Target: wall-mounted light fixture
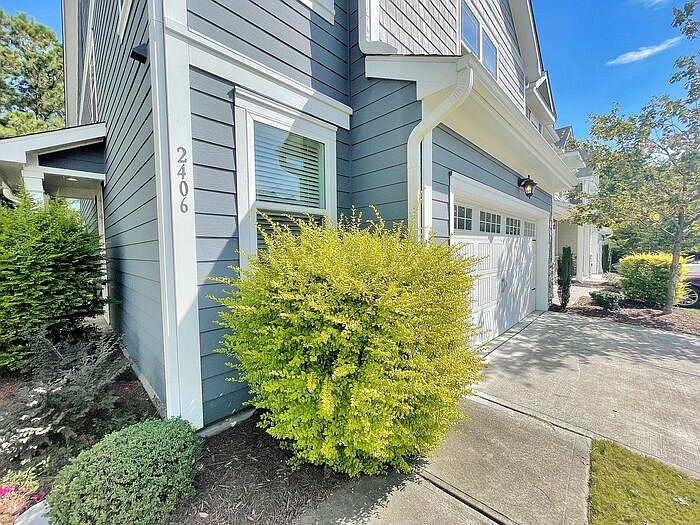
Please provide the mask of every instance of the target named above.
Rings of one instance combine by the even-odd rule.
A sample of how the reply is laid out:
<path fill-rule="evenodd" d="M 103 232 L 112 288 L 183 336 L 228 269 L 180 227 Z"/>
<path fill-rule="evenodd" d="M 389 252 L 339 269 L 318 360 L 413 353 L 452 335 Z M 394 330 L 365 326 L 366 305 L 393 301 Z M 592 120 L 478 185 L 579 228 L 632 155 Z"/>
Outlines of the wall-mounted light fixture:
<path fill-rule="evenodd" d="M 140 63 L 146 63 L 148 56 L 148 43 L 144 43 L 137 46 L 133 48 L 130 54 L 130 58 L 134 59 Z"/>
<path fill-rule="evenodd" d="M 537 183 L 528 176 L 527 178 L 520 178 L 518 183 L 519 187 L 523 188 L 525 194 L 529 199 L 533 196 Z"/>

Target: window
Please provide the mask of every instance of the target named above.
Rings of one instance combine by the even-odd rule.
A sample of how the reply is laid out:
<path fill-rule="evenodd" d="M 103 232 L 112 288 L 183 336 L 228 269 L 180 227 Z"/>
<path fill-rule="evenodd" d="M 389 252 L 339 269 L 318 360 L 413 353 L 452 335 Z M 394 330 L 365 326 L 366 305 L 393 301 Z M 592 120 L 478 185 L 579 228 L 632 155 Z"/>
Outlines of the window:
<path fill-rule="evenodd" d="M 262 122 L 254 122 L 255 180 L 257 201 L 265 202 L 301 205 L 321 209 L 325 207 L 324 190 L 324 147 L 322 143 Z"/>
<path fill-rule="evenodd" d="M 454 230 L 472 230 L 472 209 L 464 206 L 456 205 L 454 207 Z"/>
<path fill-rule="evenodd" d="M 482 32 L 483 38 L 483 56 L 482 60 L 484 65 L 494 78 L 497 78 L 498 62 L 498 54 L 496 46 L 486 32 Z"/>
<path fill-rule="evenodd" d="M 536 238 L 536 224 L 528 221 L 524 221 L 524 236 L 532 238 Z"/>
<path fill-rule="evenodd" d="M 481 211 L 480 214 L 480 227 L 479 225 L 480 232 L 489 233 L 501 233 L 501 215 L 490 212 Z"/>
<path fill-rule="evenodd" d="M 511 217 L 507 217 L 506 220 L 505 231 L 506 235 L 514 235 L 518 236 L 521 232 L 521 223 L 520 219 L 516 219 Z"/>
<path fill-rule="evenodd" d="M 462 40 L 467 46 L 477 57 L 481 57 L 480 42 L 480 25 L 474 13 L 467 4 L 466 0 L 462 2 L 461 24 L 462 28 Z"/>
<path fill-rule="evenodd" d="M 265 213 L 276 222 L 288 223 L 289 228 L 294 229 L 286 215 L 303 219 L 309 216 L 321 218 L 326 213 L 332 220 L 337 217 L 336 148 L 336 127 L 303 113 L 240 88 L 235 93 L 236 166 L 238 171 L 240 228 L 239 239 L 241 250 L 247 253 L 254 253 L 261 244 L 261 236 L 257 233 L 256 223 L 267 230 L 270 225 L 260 216 Z"/>

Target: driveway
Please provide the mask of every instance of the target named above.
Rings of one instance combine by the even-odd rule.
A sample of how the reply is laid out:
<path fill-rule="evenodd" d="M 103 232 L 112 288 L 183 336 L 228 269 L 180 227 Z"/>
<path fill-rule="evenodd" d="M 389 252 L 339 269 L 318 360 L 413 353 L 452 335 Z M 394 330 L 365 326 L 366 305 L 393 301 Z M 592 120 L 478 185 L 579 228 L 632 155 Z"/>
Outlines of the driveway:
<path fill-rule="evenodd" d="M 587 524 L 587 504 L 591 438 L 608 438 L 700 477 L 700 422 L 696 408 L 700 403 L 700 343 L 696 338 L 590 318 L 548 312 L 530 317 L 502 336 L 489 348 L 487 378 L 474 397 L 463 400 L 462 410 L 468 418 L 460 422 L 433 456 L 420 465 L 415 475 L 363 478 L 348 484 L 299 521 L 303 524 L 331 523 L 389 525 L 428 523 L 447 524 Z"/>
<path fill-rule="evenodd" d="M 549 312 L 539 316 L 522 331 L 491 351 L 488 357 L 487 379 L 478 389 L 486 398 L 538 417 L 560 423 L 585 435 L 615 440 L 632 449 L 661 460 L 700 478 L 700 340 L 693 336 L 681 335 L 603 320 Z"/>

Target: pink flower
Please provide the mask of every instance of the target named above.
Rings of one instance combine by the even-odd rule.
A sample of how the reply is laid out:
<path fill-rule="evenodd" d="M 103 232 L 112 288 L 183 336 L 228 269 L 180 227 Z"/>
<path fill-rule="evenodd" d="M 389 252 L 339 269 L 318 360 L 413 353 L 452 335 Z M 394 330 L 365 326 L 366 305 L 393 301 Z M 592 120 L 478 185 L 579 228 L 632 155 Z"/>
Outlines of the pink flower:
<path fill-rule="evenodd" d="M 14 492 L 15 488 L 15 487 L 11 485 L 8 485 L 4 486 L 0 486 L 0 497 L 10 493 Z"/>
<path fill-rule="evenodd" d="M 125 393 L 130 391 L 130 387 L 129 385 L 125 385 L 121 387 L 121 391 Z"/>

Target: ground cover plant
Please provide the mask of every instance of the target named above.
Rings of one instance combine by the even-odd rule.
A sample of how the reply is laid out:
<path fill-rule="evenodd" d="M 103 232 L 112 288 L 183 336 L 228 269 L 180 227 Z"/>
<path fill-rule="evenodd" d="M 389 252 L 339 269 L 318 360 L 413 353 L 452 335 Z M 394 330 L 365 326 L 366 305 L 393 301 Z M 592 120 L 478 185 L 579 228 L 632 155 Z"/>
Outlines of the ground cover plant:
<path fill-rule="evenodd" d="M 482 363 L 469 344 L 475 330 L 469 324 L 473 261 L 459 256 L 459 246 L 418 242 L 415 233 L 402 227 L 388 228 L 379 217 L 368 225 L 356 214 L 341 224 L 293 219 L 293 228 L 272 222 L 261 231 L 265 244 L 258 257 L 251 257 L 248 269 L 235 268 L 236 276 L 216 279 L 230 286 L 230 294 L 218 300 L 226 307 L 221 323 L 232 330 L 223 343 L 225 352 L 235 357 L 240 379 L 248 382 L 253 397 L 252 404 L 261 410 L 261 425 L 292 452 L 295 465 L 307 462 L 352 475 L 382 473 L 388 466 L 407 471 L 409 457 L 423 455 L 435 449 L 459 416 L 458 401 L 481 376 Z"/>
<path fill-rule="evenodd" d="M 624 523 L 682 525 L 700 522 L 700 482 L 669 467 L 657 460 L 639 455 L 611 442 L 594 440 L 591 455 L 591 482 L 589 516 L 591 525 L 610 525 Z"/>

